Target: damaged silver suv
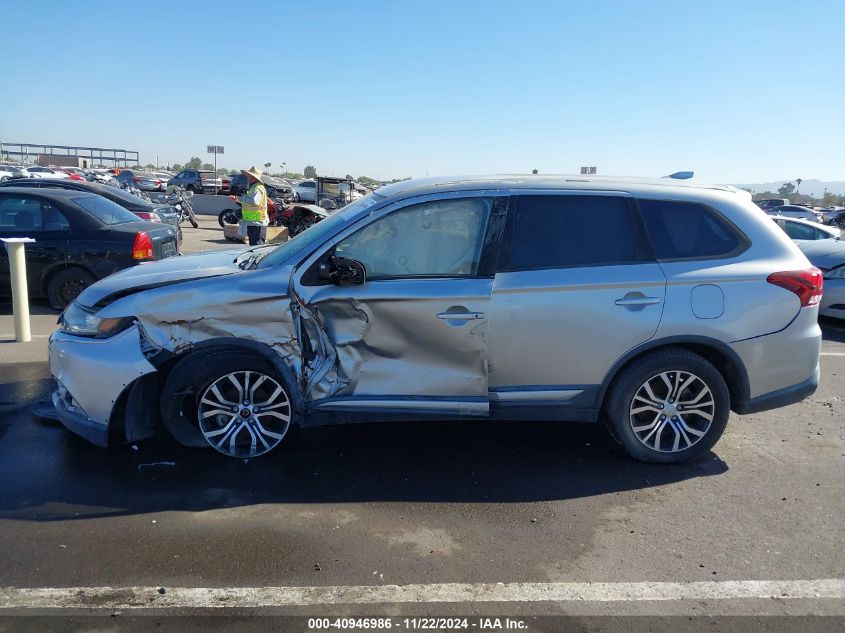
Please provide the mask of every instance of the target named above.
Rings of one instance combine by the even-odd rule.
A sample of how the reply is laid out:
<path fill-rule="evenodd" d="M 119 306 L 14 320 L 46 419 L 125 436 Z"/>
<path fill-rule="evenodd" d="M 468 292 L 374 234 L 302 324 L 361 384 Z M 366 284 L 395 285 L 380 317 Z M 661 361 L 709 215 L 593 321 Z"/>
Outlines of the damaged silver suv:
<path fill-rule="evenodd" d="M 729 187 L 704 187 L 676 181 L 522 176 L 403 182 L 380 189 L 337 212 L 285 244 L 170 259 L 117 273 L 87 288 L 62 315 L 61 328 L 50 339 L 50 367 L 58 385 L 52 401 L 66 427 L 99 445 L 145 439 L 161 426 L 183 445 L 209 446 L 226 455 L 241 458 L 261 455 L 279 445 L 291 427 L 341 422 L 455 417 L 476 419 L 604 421 L 615 439 L 637 460 L 679 463 L 705 454 L 723 433 L 730 412 L 756 412 L 797 402 L 815 391 L 819 376 L 821 274 L 759 208 Z"/>

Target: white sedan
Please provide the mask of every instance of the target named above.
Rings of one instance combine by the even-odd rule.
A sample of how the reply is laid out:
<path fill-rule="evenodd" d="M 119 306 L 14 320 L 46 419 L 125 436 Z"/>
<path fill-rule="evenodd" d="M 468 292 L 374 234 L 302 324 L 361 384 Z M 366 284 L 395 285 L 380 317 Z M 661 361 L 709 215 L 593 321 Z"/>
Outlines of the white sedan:
<path fill-rule="evenodd" d="M 835 238 L 840 237 L 841 232 L 838 227 L 825 225 L 820 223 L 798 218 L 794 218 L 786 216 L 772 215 L 771 218 L 778 226 L 784 230 L 791 239 L 796 240 L 813 240 Z"/>
<path fill-rule="evenodd" d="M 66 179 L 70 178 L 68 174 L 60 170 L 47 167 L 37 166 L 29 166 L 20 170 L 28 177 L 35 178 Z"/>

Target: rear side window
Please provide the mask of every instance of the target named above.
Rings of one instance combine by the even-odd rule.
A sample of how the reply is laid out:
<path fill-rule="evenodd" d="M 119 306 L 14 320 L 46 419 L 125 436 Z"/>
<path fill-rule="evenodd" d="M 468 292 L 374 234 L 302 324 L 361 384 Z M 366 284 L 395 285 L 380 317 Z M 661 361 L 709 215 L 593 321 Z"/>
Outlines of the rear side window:
<path fill-rule="evenodd" d="M 657 260 L 698 259 L 717 258 L 734 254 L 744 247 L 747 240 L 728 222 L 707 206 L 698 203 L 640 199 L 638 202 Z"/>
<path fill-rule="evenodd" d="M 103 223 L 109 225 L 138 221 L 138 217 L 129 211 L 113 202 L 101 196 L 90 194 L 71 198 L 73 202 L 87 211 Z"/>
<path fill-rule="evenodd" d="M 507 270 L 520 270 L 620 264 L 643 260 L 642 236 L 632 208 L 627 199 L 611 196 L 548 195 L 523 195 L 515 198 Z"/>

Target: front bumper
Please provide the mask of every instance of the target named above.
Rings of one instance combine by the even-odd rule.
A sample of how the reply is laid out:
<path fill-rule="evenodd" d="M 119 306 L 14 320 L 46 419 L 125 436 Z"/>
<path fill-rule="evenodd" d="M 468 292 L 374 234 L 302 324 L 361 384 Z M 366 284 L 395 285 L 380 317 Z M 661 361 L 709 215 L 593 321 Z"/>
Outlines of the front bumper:
<path fill-rule="evenodd" d="M 60 421 L 70 430 L 101 446 L 107 445 L 109 424 L 115 404 L 123 393 L 137 378 L 157 371 L 146 359 L 141 351 L 140 330 L 135 325 L 112 337 L 105 339 L 87 338 L 56 332 L 49 338 L 49 356 L 50 370 L 59 387 L 52 397 Z"/>

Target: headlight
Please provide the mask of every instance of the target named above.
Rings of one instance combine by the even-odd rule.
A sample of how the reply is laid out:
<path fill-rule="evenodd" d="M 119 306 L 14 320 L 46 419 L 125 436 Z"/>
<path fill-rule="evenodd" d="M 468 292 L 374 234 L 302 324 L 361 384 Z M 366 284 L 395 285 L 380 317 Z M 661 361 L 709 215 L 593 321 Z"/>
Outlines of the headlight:
<path fill-rule="evenodd" d="M 134 320 L 128 317 L 122 318 L 100 318 L 95 315 L 95 311 L 85 308 L 73 302 L 66 308 L 61 317 L 61 330 L 66 333 L 78 336 L 103 338 L 111 336 L 129 327 Z"/>
<path fill-rule="evenodd" d="M 841 265 L 823 273 L 823 279 L 845 279 L 845 265 Z"/>

